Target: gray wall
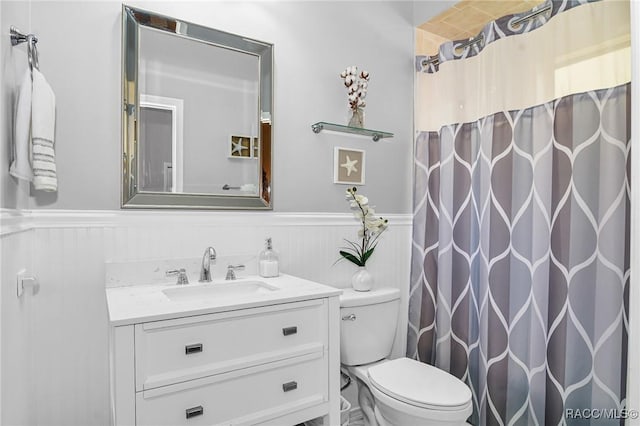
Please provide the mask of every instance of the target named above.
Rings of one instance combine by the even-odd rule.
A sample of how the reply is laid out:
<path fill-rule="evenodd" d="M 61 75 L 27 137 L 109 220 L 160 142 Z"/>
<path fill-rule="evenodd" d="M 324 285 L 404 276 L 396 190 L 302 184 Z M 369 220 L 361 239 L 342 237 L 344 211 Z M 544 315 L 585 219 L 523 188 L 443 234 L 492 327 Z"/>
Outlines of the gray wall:
<path fill-rule="evenodd" d="M 411 210 L 413 74 L 413 6 L 412 2 L 388 2 L 131 2 L 136 6 L 275 44 L 274 173 L 274 207 L 276 211 L 321 212 L 345 212 L 344 186 L 333 184 L 333 147 L 338 146 L 365 149 L 367 154 L 366 186 L 360 190 L 367 195 L 382 213 L 407 213 Z M 72 2 L 30 2 L 30 23 L 22 26 L 38 34 L 41 69 L 56 92 L 57 102 L 56 146 L 60 188 L 57 194 L 31 193 L 7 175 L 7 160 L 0 169 L 3 192 L 1 208 L 119 209 L 120 163 L 120 34 L 121 2 Z M 327 133 L 313 134 L 309 126 L 316 121 L 347 122 L 346 92 L 338 75 L 347 65 L 356 65 L 371 72 L 366 119 L 366 126 L 395 133 L 395 138 L 374 143 L 370 139 Z M 24 49 L 8 49 L 3 38 L 3 68 L 23 68 L 27 62 Z M 3 87 L 13 94 L 19 73 L 12 69 L 3 78 Z M 3 150 L 8 146 L 8 126 L 3 126 Z M 11 95 L 3 96 L 4 106 L 10 105 Z"/>

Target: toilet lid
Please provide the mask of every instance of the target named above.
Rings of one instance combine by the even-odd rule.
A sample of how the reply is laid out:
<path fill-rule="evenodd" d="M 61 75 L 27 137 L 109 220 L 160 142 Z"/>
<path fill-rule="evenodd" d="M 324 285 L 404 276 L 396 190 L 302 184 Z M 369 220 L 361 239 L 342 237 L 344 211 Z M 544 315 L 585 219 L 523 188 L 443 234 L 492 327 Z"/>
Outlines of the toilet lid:
<path fill-rule="evenodd" d="M 442 410 L 458 410 L 469 404 L 471 400 L 471 392 L 467 385 L 452 375 L 435 367 L 407 358 L 399 358 L 369 368 L 368 374 L 372 384 L 380 391 L 391 397 L 412 405 L 426 408 Z"/>

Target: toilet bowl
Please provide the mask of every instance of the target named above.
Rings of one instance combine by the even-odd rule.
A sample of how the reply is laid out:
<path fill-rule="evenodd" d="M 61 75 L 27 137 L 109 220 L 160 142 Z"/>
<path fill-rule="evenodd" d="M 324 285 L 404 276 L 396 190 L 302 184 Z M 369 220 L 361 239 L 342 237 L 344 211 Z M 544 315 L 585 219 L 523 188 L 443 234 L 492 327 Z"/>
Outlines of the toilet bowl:
<path fill-rule="evenodd" d="M 440 369 L 408 358 L 388 359 L 395 334 L 399 304 L 399 289 L 386 288 L 367 292 L 356 292 L 350 289 L 345 290 L 341 298 L 341 363 L 357 379 L 359 404 L 367 425 L 380 426 L 453 426 L 466 425 L 465 421 L 473 411 L 471 391 L 462 381 Z"/>

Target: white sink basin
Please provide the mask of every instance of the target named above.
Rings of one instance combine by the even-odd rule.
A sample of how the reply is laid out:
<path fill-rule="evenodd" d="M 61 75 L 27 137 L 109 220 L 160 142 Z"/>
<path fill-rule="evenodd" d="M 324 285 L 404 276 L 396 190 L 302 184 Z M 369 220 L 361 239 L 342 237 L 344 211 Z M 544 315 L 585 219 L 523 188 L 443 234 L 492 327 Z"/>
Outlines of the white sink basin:
<path fill-rule="evenodd" d="M 186 285 L 163 290 L 163 292 L 170 300 L 177 301 L 209 298 L 236 297 L 249 295 L 268 294 L 279 289 L 279 288 L 261 281 L 239 281 L 237 282 L 214 283 L 202 285 Z"/>

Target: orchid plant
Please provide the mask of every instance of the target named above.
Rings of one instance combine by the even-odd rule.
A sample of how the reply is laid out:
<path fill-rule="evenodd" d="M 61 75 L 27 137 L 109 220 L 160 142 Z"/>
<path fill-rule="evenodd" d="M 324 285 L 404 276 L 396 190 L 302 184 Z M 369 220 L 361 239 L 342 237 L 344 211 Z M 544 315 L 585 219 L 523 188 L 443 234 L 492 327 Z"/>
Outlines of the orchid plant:
<path fill-rule="evenodd" d="M 368 198 L 356 193 L 358 188 L 354 187 L 346 190 L 346 199 L 350 202 L 350 206 L 353 211 L 356 218 L 361 221 L 362 227 L 358 232 L 358 236 L 363 240 L 358 244 L 348 240 L 344 240 L 350 245 L 339 252 L 343 259 L 345 259 L 359 266 L 364 267 L 367 261 L 373 253 L 377 245 L 377 241 L 380 236 L 388 227 L 388 220 L 381 217 L 376 217 L 374 209 L 369 205 Z"/>
<path fill-rule="evenodd" d="M 366 106 L 366 102 L 363 100 L 366 98 L 369 76 L 370 78 L 369 72 L 363 70 L 358 75 L 358 70 L 357 66 L 349 66 L 339 76 L 344 80 L 344 84 L 348 91 L 348 102 L 352 110 L 355 111 Z"/>

